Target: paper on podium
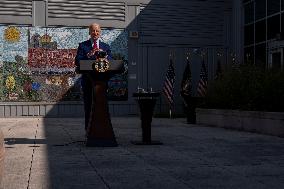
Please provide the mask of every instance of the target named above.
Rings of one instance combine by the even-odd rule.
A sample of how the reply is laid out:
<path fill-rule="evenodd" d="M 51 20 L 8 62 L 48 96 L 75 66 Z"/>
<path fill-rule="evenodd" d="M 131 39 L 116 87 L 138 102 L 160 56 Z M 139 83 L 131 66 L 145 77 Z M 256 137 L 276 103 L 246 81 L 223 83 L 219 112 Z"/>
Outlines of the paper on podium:
<path fill-rule="evenodd" d="M 122 69 L 124 65 L 123 66 L 123 61 L 121 60 L 112 60 L 110 61 L 109 62 L 109 67 L 108 71 L 117 71 L 122 70 Z M 80 71 L 91 71 L 93 70 L 92 67 L 93 63 L 94 65 L 95 60 L 81 60 L 80 63 Z"/>

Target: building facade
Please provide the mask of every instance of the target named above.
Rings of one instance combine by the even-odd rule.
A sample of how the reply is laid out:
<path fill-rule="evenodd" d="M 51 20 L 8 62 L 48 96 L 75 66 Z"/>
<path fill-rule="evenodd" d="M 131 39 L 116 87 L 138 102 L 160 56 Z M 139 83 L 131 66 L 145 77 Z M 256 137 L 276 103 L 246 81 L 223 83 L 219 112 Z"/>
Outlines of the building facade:
<path fill-rule="evenodd" d="M 284 7 L 284 0 L 244 0 L 243 2 L 245 19 L 244 17 L 244 53 L 245 61 L 255 63 L 255 64 L 265 68 L 270 68 L 283 69 L 283 49 L 284 45 L 283 41 L 284 19 L 283 15 Z"/>
<path fill-rule="evenodd" d="M 257 44 L 254 37 L 248 41 L 248 28 L 256 24 L 257 19 L 247 21 L 247 14 L 244 14 L 251 5 L 251 1 L 243 2 L 239 0 L 180 0 L 176 1 L 164 0 L 105 0 L 101 1 L 91 0 L 78 1 L 58 0 L 36 0 L 32 1 L 0 0 L 0 28 L 1 36 L 0 41 L 1 81 L 1 92 L 0 117 L 19 116 L 83 116 L 83 111 L 80 95 L 79 76 L 74 74 L 72 62 L 78 43 L 88 38 L 87 28 L 90 23 L 97 22 L 102 26 L 103 30 L 102 38 L 111 45 L 112 51 L 118 59 L 123 59 L 127 67 L 127 72 L 111 80 L 109 94 L 110 100 L 109 105 L 111 114 L 115 116 L 139 114 L 137 105 L 131 94 L 137 91 L 138 87 L 148 90 L 161 91 L 170 59 L 171 58 L 174 64 L 176 78 L 174 88 L 174 113 L 181 114 L 183 110 L 183 101 L 180 95 L 180 86 L 187 57 L 189 58 L 192 74 L 192 95 L 195 96 L 202 62 L 205 62 L 208 72 L 209 81 L 213 79 L 219 61 L 224 69 L 233 62 L 244 60 L 244 54 L 256 55 L 258 45 L 268 44 L 268 39 Z M 161 95 L 157 102 L 155 113 L 160 114 L 166 114 L 169 108 L 165 97 Z M 266 14 L 265 21 L 269 18 Z M 244 26 L 244 16 L 246 20 Z"/>

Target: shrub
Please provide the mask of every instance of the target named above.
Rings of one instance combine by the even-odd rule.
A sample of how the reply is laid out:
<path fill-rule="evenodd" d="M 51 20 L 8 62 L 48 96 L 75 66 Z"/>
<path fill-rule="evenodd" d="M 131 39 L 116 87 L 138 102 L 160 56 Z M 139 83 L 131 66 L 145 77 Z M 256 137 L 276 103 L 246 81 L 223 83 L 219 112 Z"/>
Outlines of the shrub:
<path fill-rule="evenodd" d="M 248 110 L 259 111 L 284 111 L 284 75 L 283 71 L 277 70 L 263 70 L 257 67 L 252 65 L 242 64 L 237 68 L 229 70 L 224 73 L 220 79 L 213 81 L 209 83 L 207 96 L 205 98 L 202 107 L 209 108 L 232 109 Z"/>

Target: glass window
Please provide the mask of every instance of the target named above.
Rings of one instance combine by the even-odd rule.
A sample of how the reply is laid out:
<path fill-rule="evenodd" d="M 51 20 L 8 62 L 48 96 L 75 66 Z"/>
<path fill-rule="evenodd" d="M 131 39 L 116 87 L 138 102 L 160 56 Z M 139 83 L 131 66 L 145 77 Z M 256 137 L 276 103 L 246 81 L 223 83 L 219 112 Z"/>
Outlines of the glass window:
<path fill-rule="evenodd" d="M 281 36 L 283 40 L 284 34 L 284 14 L 281 14 Z"/>
<path fill-rule="evenodd" d="M 266 43 L 262 43 L 264 44 L 256 45 L 255 48 L 255 63 L 256 65 L 261 67 L 264 68 L 266 67 Z"/>
<path fill-rule="evenodd" d="M 254 6 L 253 2 L 246 4 L 244 8 L 245 10 L 245 24 L 250 23 L 254 21 Z"/>
<path fill-rule="evenodd" d="M 276 16 L 271 17 L 267 19 L 267 35 L 268 39 L 273 39 L 277 37 L 277 36 L 280 32 L 280 15 L 276 15 Z"/>
<path fill-rule="evenodd" d="M 244 59 L 245 63 L 250 64 L 254 64 L 254 47 L 252 46 L 253 47 L 248 47 L 244 49 L 244 55 L 245 55 Z"/>
<path fill-rule="evenodd" d="M 256 0 L 255 3 L 255 12 L 256 20 L 259 19 L 266 17 L 266 0 Z"/>
<path fill-rule="evenodd" d="M 272 53 L 272 68 L 277 69 L 281 69 L 281 52 L 276 52 Z"/>
<path fill-rule="evenodd" d="M 272 14 L 274 14 L 280 12 L 280 0 L 268 0 L 267 3 L 267 12 L 268 16 Z"/>
<path fill-rule="evenodd" d="M 250 24 L 250 25 L 245 26 L 245 34 L 244 38 L 245 42 L 245 45 L 249 45 L 254 43 L 254 24 Z"/>
<path fill-rule="evenodd" d="M 256 43 L 261 42 L 266 40 L 266 20 L 261 20 L 263 21 L 256 22 L 255 25 L 255 39 Z"/>

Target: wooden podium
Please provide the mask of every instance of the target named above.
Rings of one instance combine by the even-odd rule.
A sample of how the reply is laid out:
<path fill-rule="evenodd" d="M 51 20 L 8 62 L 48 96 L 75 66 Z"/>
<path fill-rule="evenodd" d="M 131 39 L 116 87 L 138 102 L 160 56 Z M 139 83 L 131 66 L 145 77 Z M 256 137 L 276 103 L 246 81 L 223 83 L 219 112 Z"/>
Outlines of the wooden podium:
<path fill-rule="evenodd" d="M 86 146 L 91 147 L 115 147 L 118 145 L 116 140 L 112 126 L 108 107 L 107 92 L 107 83 L 109 79 L 112 74 L 119 73 L 122 66 L 112 66 L 110 65 L 110 69 L 104 72 L 99 72 L 95 70 L 84 71 L 83 73 L 88 75 L 88 79 L 92 82 L 92 101 L 92 105 L 90 117 L 87 132 Z M 120 61 L 113 61 L 109 64 L 124 64 Z M 93 60 L 88 60 L 92 65 Z"/>

